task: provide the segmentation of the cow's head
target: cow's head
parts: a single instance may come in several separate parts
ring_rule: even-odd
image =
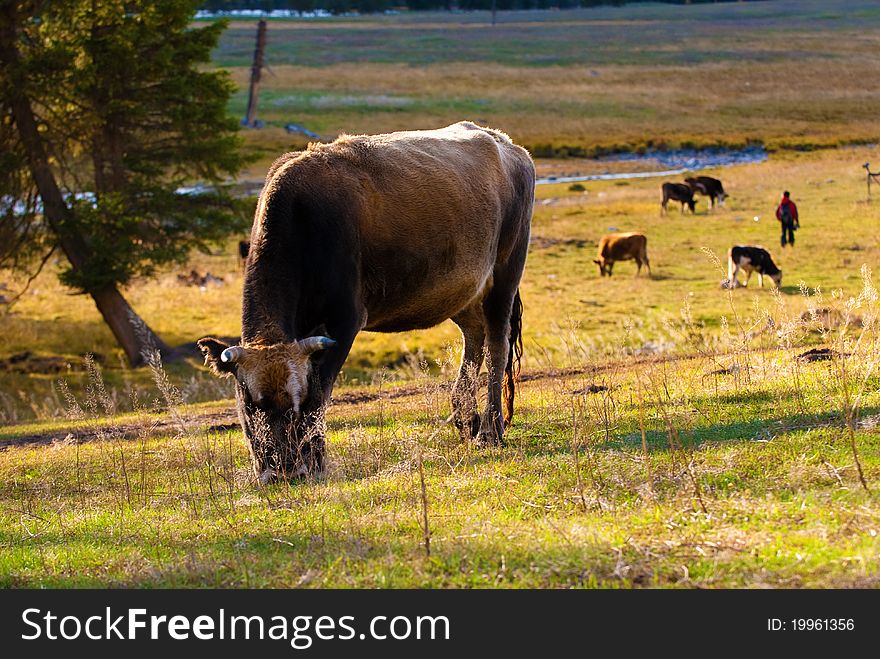
[[[775,273],[776,274],[769,275],[774,284],[776,288],[780,288],[781,284],[782,276],[782,271],[780,270]]]
[[[239,418],[250,447],[255,475],[265,484],[281,478],[302,476],[322,468],[323,464],[310,464],[321,459],[321,449],[312,443],[323,441],[323,437],[309,437],[308,432],[321,432],[316,426],[322,409],[312,409],[308,413],[303,409],[307,399],[321,396],[312,377],[312,354],[331,347],[337,342],[322,336],[313,336],[299,341],[270,345],[230,346],[217,339],[206,337],[196,343],[205,356],[205,362],[218,376],[235,378]],[[316,418],[303,418],[310,415]]]
[[[717,193],[717,197],[719,205],[723,206],[727,196],[726,192],[720,191]]]
[[[610,277],[612,273],[613,261],[608,260],[603,257],[604,256],[600,256],[592,261],[598,265],[600,276],[604,276],[606,275]]]
[[[695,213],[695,208],[697,201],[692,197],[686,201],[689,209],[691,213]]]

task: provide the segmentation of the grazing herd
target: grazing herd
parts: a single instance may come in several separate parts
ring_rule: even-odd
[[[325,465],[325,413],[338,375],[359,331],[395,332],[432,327],[449,318],[459,326],[464,339],[462,362],[452,393],[452,420],[465,440],[499,445],[513,414],[515,383],[522,351],[522,305],[519,288],[529,245],[536,176],[532,157],[500,131],[462,122],[440,129],[342,137],[329,144],[310,144],[306,150],[283,155],[270,167],[257,206],[250,239],[238,245],[244,268],[241,341],[235,346],[209,336],[197,341],[206,363],[218,376],[234,378],[238,416],[250,449],[254,476],[262,483],[321,474]],[[596,260],[601,276],[611,276],[616,261],[635,260],[639,276],[643,264],[651,275],[645,234],[621,233],[601,237]],[[682,183],[663,183],[663,212],[671,199],[695,211],[694,193],[709,197],[712,207],[723,202],[726,194],[719,180],[699,175]],[[782,274],[764,249],[748,246],[731,248],[729,280],[738,286],[738,271],[770,276],[778,287]],[[485,410],[478,414],[478,373],[485,360],[488,373]]]
[[[763,288],[763,277],[768,275],[778,289],[781,284],[782,272],[774,262],[768,251],[760,246],[735,245],[728,252],[728,277],[721,282],[724,288],[746,287],[753,271],[758,274],[759,284]],[[647,267],[649,276],[651,271],[647,253],[647,238],[644,234],[631,232],[604,235],[599,241],[597,255],[594,261],[599,267],[600,276],[611,276],[614,262],[626,260],[635,260],[637,265],[636,277],[640,274],[643,262]],[[723,204],[727,196],[721,180],[708,176],[687,177],[684,183],[663,182],[662,188],[661,214],[666,214],[668,201],[680,201],[682,214],[686,205],[693,214],[697,201],[693,196],[698,193],[709,198],[710,209]],[[777,216],[783,224],[783,234],[782,245],[786,244],[785,234],[786,228],[784,215],[787,211],[786,202],[793,206],[786,193]],[[745,282],[741,283],[738,276],[741,271],[745,273]],[[793,237],[788,241],[793,245]]]
[[[675,183],[667,182],[662,185],[663,196],[661,204],[661,213],[666,213],[668,201],[673,200],[681,203],[682,214],[686,205],[693,214],[697,201],[693,196],[698,193],[709,198],[710,202],[710,209],[723,204],[726,197],[726,193],[720,180],[707,176],[687,177],[684,183]]]

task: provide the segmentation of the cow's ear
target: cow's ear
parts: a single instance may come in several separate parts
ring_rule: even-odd
[[[238,365],[232,361],[224,361],[221,357],[222,353],[231,346],[219,340],[211,337],[206,337],[197,341],[197,345],[204,355],[205,363],[216,375],[224,377],[235,374]]]
[[[598,265],[601,265],[601,263],[598,259],[594,259],[593,262]]]

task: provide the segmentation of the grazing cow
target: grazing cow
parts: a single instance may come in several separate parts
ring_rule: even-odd
[[[371,136],[343,136],[329,144],[313,144],[305,151],[283,156],[271,168],[257,205],[244,281],[241,345],[231,346],[208,336],[197,343],[215,374],[235,377],[238,416],[249,441],[255,474],[261,482],[321,473],[324,465],[324,415],[336,378],[359,331],[394,332],[431,327],[451,317],[465,337],[463,359],[453,391],[453,418],[463,438],[499,444],[513,413],[514,379],[522,352],[520,282],[528,249],[536,172],[529,154],[502,132],[463,122],[436,130],[402,132]],[[488,373],[488,394],[485,414],[477,415],[477,373],[485,356]]]
[[[683,213],[686,204],[693,214],[695,211],[695,206],[696,202],[693,196],[693,192],[687,184],[664,182],[662,186],[663,198],[661,204],[661,213],[667,213],[667,204],[670,199],[681,202],[681,212]]]
[[[732,246],[728,253],[728,278],[727,287],[734,288],[747,285],[753,271],[758,273],[760,287],[763,287],[763,277],[767,274],[772,280],[777,288],[781,285],[782,271],[777,267],[768,251],[759,246]],[[741,285],[736,277],[741,269],[746,273],[746,283]]]
[[[238,244],[239,262],[241,264],[242,268],[246,262],[247,258],[250,248],[250,240],[240,240]]]
[[[699,193],[710,198],[710,208],[715,208],[717,198],[717,204],[723,206],[726,195],[721,180],[711,177],[703,176],[686,178],[685,181],[694,193]]]
[[[633,232],[629,233],[603,235],[599,243],[597,258],[593,260],[599,267],[600,276],[611,276],[614,262],[633,259],[637,262],[637,271],[635,276],[639,276],[643,262],[647,266],[649,277],[651,272],[646,249],[647,242],[646,235]]]

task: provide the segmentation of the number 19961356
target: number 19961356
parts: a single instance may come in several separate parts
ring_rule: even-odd
[[[852,631],[855,627],[854,619],[850,618],[795,618],[784,620],[777,618],[769,618],[767,621],[767,627],[768,631]]]

